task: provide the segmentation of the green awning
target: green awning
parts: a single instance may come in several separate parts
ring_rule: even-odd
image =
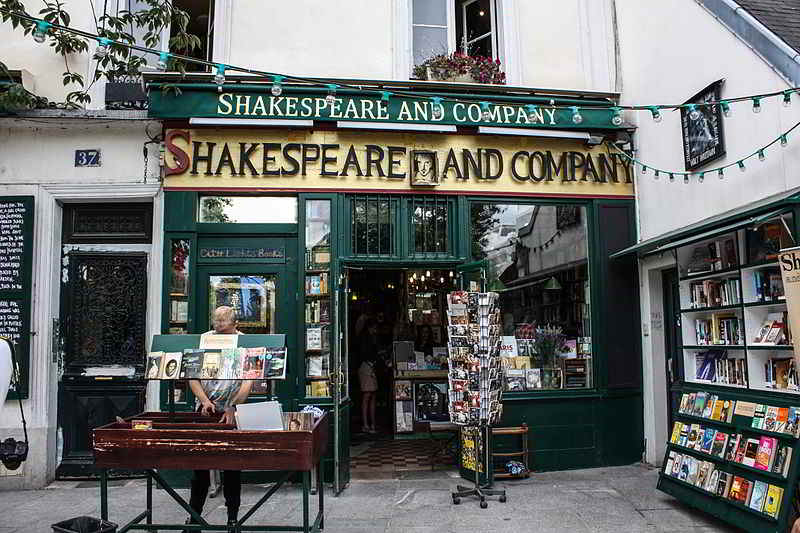
[[[612,259],[635,253],[641,256],[645,256],[670,250],[674,248],[713,237],[746,226],[759,223],[785,212],[788,206],[800,201],[800,187],[797,187],[713,216],[653,238],[642,241],[634,245],[616,252],[610,255]]]

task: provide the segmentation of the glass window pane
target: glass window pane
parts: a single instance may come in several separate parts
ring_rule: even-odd
[[[412,24],[440,25],[447,26],[447,0],[413,0]]]
[[[297,223],[297,197],[272,196],[204,196],[200,198],[199,222],[222,223]]]
[[[169,291],[169,334],[184,334],[188,332],[188,320],[189,304],[188,299],[190,278],[190,261],[191,241],[187,239],[173,239],[171,243],[171,249]]]
[[[475,203],[471,205],[472,251],[474,259],[488,261],[488,290],[499,292],[506,390],[515,391],[561,388],[591,388],[592,351],[591,346],[587,229],[585,207],[577,205],[555,206],[551,205]]]
[[[467,33],[467,40],[475,39],[474,38],[491,32],[491,21],[490,0],[477,0],[470,3],[465,3],[465,13]]]
[[[211,275],[209,279],[209,321],[211,325],[214,310],[220,306],[228,306],[234,309],[239,323],[238,330],[248,334],[271,334],[276,333],[275,311],[276,301],[276,280],[274,276],[256,275]]]
[[[426,199],[422,198],[417,198],[412,201],[411,214],[413,249],[417,253],[447,253],[449,249],[448,229],[449,203],[440,201],[433,198]]]
[[[308,200],[306,204],[306,233],[305,237],[306,245],[306,269],[329,269],[331,248],[330,236],[331,218],[331,200]]]
[[[447,28],[436,28],[413,26],[413,59],[414,65],[418,65],[427,59],[435,55],[448,53],[447,32]]]
[[[471,56],[476,56],[493,58],[492,47],[492,40],[490,35],[474,41],[472,41],[467,44],[468,54]]]

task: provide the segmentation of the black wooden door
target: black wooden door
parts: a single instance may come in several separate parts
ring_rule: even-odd
[[[667,407],[668,435],[672,434],[673,414],[677,410],[680,392],[673,388],[682,378],[682,352],[680,300],[677,268],[663,271],[662,278],[663,311],[665,350],[665,363],[667,398]]]
[[[116,416],[131,416],[144,410],[145,384],[142,378],[146,349],[147,255],[142,253],[94,253],[72,252],[65,256],[66,277],[62,279],[62,304],[63,374],[59,384],[58,424],[63,434],[62,460],[57,470],[57,479],[94,476],[91,442],[91,429],[114,420]],[[119,375],[119,369],[133,369],[133,375]]]

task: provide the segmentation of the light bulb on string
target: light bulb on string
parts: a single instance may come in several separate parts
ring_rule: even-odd
[[[725,117],[729,118],[732,116],[732,112],[730,104],[726,100],[722,100],[721,102],[720,100],[720,106]]]
[[[787,90],[783,92],[783,98],[782,105],[785,107],[790,107],[791,105],[791,96],[792,92],[791,90]]]
[[[431,275],[429,270],[426,270],[426,276],[430,277]]]
[[[670,172],[669,174],[669,178],[670,182],[674,182],[675,179],[674,174],[675,173]]]
[[[441,103],[441,97],[432,97],[432,116],[433,120],[441,120],[444,116],[444,109]]]
[[[657,106],[650,106],[648,109],[650,110],[652,117],[653,121],[657,123],[661,122],[662,118],[662,116],[660,112],[660,108]]]
[[[724,178],[724,172],[723,168],[719,168],[718,173],[719,180]]]
[[[788,142],[786,134],[784,134],[780,136],[780,143],[781,147],[786,147],[788,144]]]
[[[531,123],[536,123],[538,120],[538,116],[536,110],[537,110],[537,106],[533,104],[529,104],[524,107],[526,108],[528,121]]]
[[[737,164],[739,169],[741,172],[745,172],[746,168],[743,160],[739,160]]]
[[[692,121],[697,121],[700,117],[700,113],[697,109],[695,104],[688,104],[687,106],[689,117]]]
[[[698,176],[698,181],[699,183],[703,183],[704,181],[704,172],[700,172]]]
[[[273,79],[273,84],[271,88],[271,94],[276,97],[281,95],[283,90],[281,84],[284,77],[279,75],[275,75],[271,78]]]
[[[752,98],[753,106],[753,112],[756,113],[760,113],[761,111],[761,106],[760,102],[761,98],[759,97],[754,97]]]
[[[484,101],[483,100],[480,104],[480,105],[482,109],[482,120],[486,122],[491,120],[491,114],[489,110],[489,103]]]
[[[454,273],[451,269],[451,271],[449,271],[449,275],[452,279],[454,277]]]
[[[570,108],[572,111],[572,117],[571,117],[574,124],[580,124],[583,122],[583,118],[577,106],[571,106]]]
[[[335,102],[337,85],[333,84],[328,84],[327,86],[330,92],[326,95],[325,100],[327,104],[332,106]]]
[[[690,176],[689,173],[684,173],[684,184],[688,184],[690,180]]]
[[[759,161],[764,162],[765,160],[765,154],[762,148],[761,150],[758,150],[758,157]]]
[[[612,113],[611,122],[614,126],[618,126],[622,125],[623,121],[622,117],[621,116],[621,108],[617,107],[612,107]]]
[[[642,174],[646,174],[647,172],[647,167],[646,165],[642,165]]]
[[[98,39],[99,44],[95,52],[95,56],[100,58],[104,58],[108,53],[111,42],[109,39],[102,37]]]
[[[168,63],[168,59],[170,55],[168,52],[160,52],[159,57],[159,59],[156,65],[159,70],[164,71],[167,69]]]
[[[216,64],[216,72],[213,79],[215,84],[218,86],[218,91],[222,92],[222,87],[226,81],[225,74],[226,66],[222,64]]]
[[[387,91],[382,91],[381,94],[381,99],[379,103],[380,109],[385,110],[383,111],[388,111],[389,103],[389,99],[391,98],[392,94],[391,92]]]
[[[654,178],[655,180],[659,180],[659,172],[658,170],[654,170]]]
[[[33,38],[35,42],[41,44],[45,42],[51,24],[45,21],[38,21],[36,27],[36,28],[33,32]]]

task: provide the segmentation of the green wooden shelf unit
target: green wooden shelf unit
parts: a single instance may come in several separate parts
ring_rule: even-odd
[[[680,400],[684,394],[704,392],[725,401],[746,402],[779,408],[800,408],[796,379],[785,377],[793,374],[788,362],[792,357],[790,333],[785,328],[787,311],[777,261],[777,250],[794,245],[795,221],[790,210],[779,210],[748,225],[737,225],[721,232],[702,236],[676,248],[680,318],[678,325],[681,342],[676,371],[680,380],[672,385],[672,397]],[[732,460],[724,453],[714,455],[668,440],[657,488],[688,504],[747,531],[784,532],[789,530],[800,470],[800,452],[795,434],[780,433],[752,427],[752,417],[735,414],[729,422],[682,412],[677,401],[673,403],[672,419],[675,423],[688,424],[758,440],[764,437],[774,437],[779,446],[789,446],[792,452],[786,475],[758,469]],[[775,517],[680,479],[665,470],[671,454],[689,455],[698,461],[710,462],[715,470],[748,479],[751,484],[758,481],[784,489],[779,510]]]

